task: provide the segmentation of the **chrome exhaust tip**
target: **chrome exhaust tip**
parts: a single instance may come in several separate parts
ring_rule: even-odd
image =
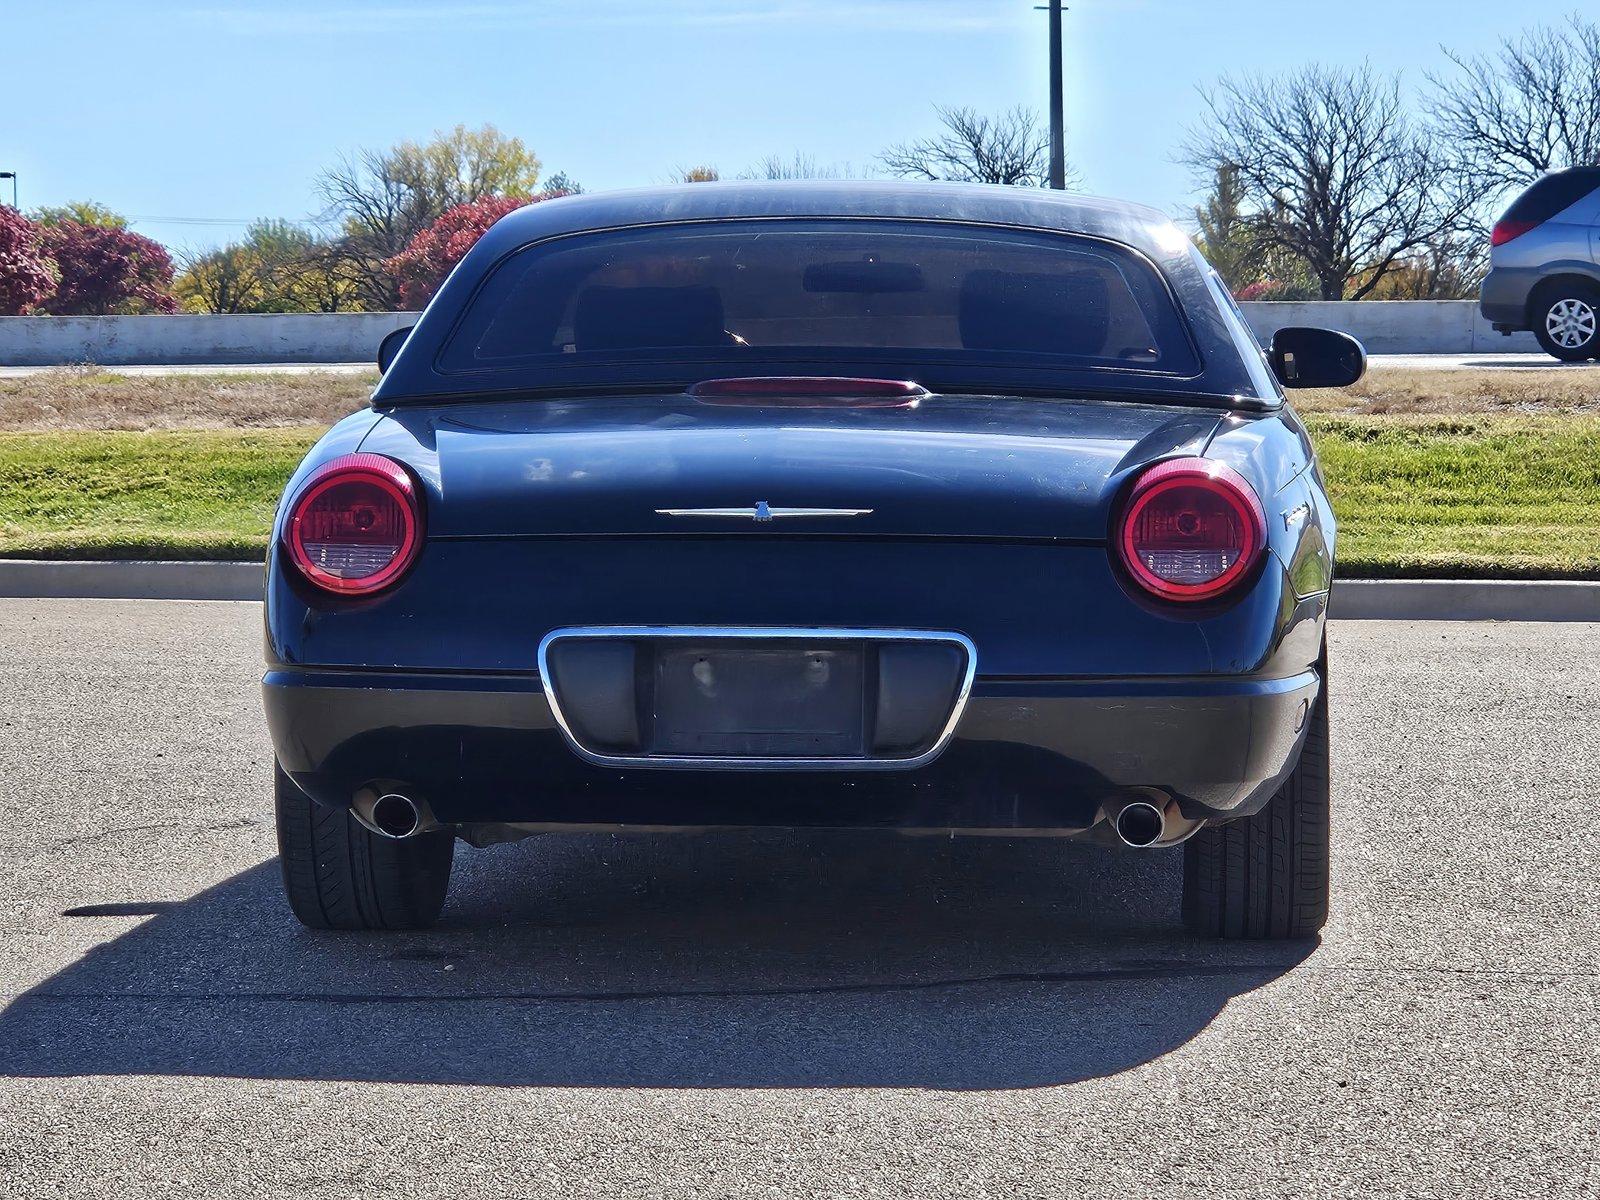
[[[1139,800],[1126,804],[1118,813],[1114,822],[1114,829],[1117,836],[1124,845],[1134,848],[1145,848],[1154,845],[1162,839],[1166,825],[1166,818],[1162,809],[1144,800]]]
[[[423,815],[417,803],[408,797],[399,793],[385,793],[377,798],[372,804],[369,816],[369,823],[372,829],[381,836],[397,840],[410,837],[419,832],[423,825]]]

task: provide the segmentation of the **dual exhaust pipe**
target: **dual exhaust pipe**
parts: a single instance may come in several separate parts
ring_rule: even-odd
[[[1183,842],[1199,828],[1201,822],[1184,817],[1176,800],[1152,789],[1141,789],[1119,797],[1106,805],[1104,810],[1105,820],[1118,841],[1126,847],[1140,849],[1172,846]]]
[[[1119,842],[1130,848],[1141,849],[1175,845],[1182,842],[1198,828],[1199,822],[1184,817],[1175,800],[1153,790],[1128,794],[1107,806],[1106,819]],[[425,803],[399,791],[377,792],[364,788],[352,808],[362,824],[381,837],[402,840],[436,828],[437,822]]]
[[[437,828],[438,823],[425,802],[401,791],[365,788],[357,794],[352,806],[352,811],[361,824],[381,837],[394,840],[403,840]]]

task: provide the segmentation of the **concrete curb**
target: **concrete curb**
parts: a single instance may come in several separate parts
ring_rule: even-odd
[[[0,560],[0,597],[157,599],[176,600],[262,600],[264,591],[264,568],[262,562],[224,562]]]
[[[1330,615],[1337,619],[1549,621],[1600,621],[1600,582],[1572,581],[1407,580],[1355,580],[1337,581]],[[261,600],[263,593],[263,566],[255,562],[59,561],[0,559],[0,597],[161,599],[170,600]]]
[[[1600,622],[1600,582],[1580,581],[1420,580],[1357,580],[1336,580],[1329,615],[1336,619],[1546,621],[1579,621]]]

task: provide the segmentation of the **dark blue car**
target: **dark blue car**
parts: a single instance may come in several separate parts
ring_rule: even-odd
[[[1185,847],[1185,914],[1199,934],[1306,937],[1325,921],[1329,869],[1325,617],[1333,569],[1334,523],[1310,442],[1280,388],[1352,383],[1365,367],[1360,345],[1326,330],[1283,330],[1264,357],[1221,282],[1169,219],[1127,204],[995,186],[808,184],[699,185],[553,200],[513,212],[478,241],[410,332],[386,341],[372,408],[343,420],[318,443],[287,486],[267,572],[265,703],[277,756],[277,833],[293,912],[315,928],[415,927],[441,912],[457,836],[479,846],[540,831],[683,831],[736,825],[1092,837],[1126,847]]]

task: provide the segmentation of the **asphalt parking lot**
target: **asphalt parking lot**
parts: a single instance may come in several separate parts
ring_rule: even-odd
[[[1598,625],[1344,623],[1333,631],[1336,891],[1333,918],[1320,945],[1222,945],[1187,942],[1177,928],[1177,855],[1123,853],[1051,842],[726,834],[713,837],[545,839],[461,854],[444,925],[422,935],[312,935],[293,925],[277,889],[268,803],[269,753],[257,699],[260,612],[253,603],[0,600],[0,782],[10,819],[0,829],[0,1174],[10,1195],[782,1196],[1343,1195],[1600,1196],[1600,826],[1594,724],[1600,693]]]

